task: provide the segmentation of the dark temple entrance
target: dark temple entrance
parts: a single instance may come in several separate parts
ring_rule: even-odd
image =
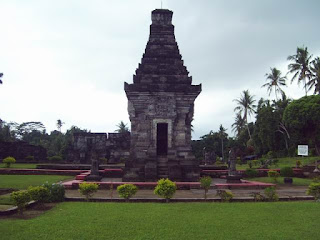
[[[157,155],[160,156],[165,156],[167,155],[168,145],[168,124],[166,123],[158,123],[157,126]]]

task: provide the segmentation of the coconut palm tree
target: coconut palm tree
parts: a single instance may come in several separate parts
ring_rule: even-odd
[[[254,98],[253,94],[252,97],[249,92],[249,90],[245,90],[241,93],[243,93],[239,99],[234,99],[233,101],[237,102],[237,106],[238,105],[234,110],[234,111],[238,111],[240,115],[243,113],[243,117],[242,118],[247,127],[247,128],[250,140],[251,138],[251,136],[247,121],[248,117],[249,116],[253,113],[255,113],[255,110],[254,110],[256,106],[254,104],[255,100],[252,98]]]
[[[232,131],[236,133],[236,135],[239,135],[244,126],[244,122],[242,118],[240,113],[237,113],[235,118],[235,122],[232,125]]]
[[[115,125],[119,128],[116,130],[118,133],[125,133],[129,132],[129,128],[127,127],[127,123],[126,125],[122,120],[118,125]]]
[[[268,82],[261,86],[264,87],[266,87],[270,97],[270,95],[273,89],[274,91],[276,99],[277,100],[278,100],[277,93],[279,93],[283,96],[284,92],[281,88],[281,86],[286,86],[286,76],[281,76],[281,71],[276,68],[270,68],[271,72],[272,73],[266,73],[265,75]]]
[[[316,93],[320,94],[320,58],[318,57],[312,61],[310,66],[311,74],[310,81],[309,79],[308,86],[309,87],[308,91],[315,87],[314,93]]]
[[[312,55],[309,55],[309,53],[307,49],[307,47],[303,47],[299,48],[298,46],[297,51],[298,52],[294,55],[288,56],[287,60],[292,61],[294,62],[292,64],[291,62],[288,66],[289,73],[294,74],[291,80],[291,84],[296,78],[298,82],[298,84],[302,81],[303,81],[306,95],[307,95],[307,80],[305,79],[310,79],[311,73],[309,68],[310,62]]]

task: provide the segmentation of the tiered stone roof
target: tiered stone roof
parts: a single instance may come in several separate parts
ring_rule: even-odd
[[[191,89],[196,90],[196,88],[201,91],[201,85],[196,86],[192,85],[192,78],[184,65],[174,34],[174,27],[172,24],[172,18],[173,12],[165,9],[157,9],[152,12],[152,23],[150,26],[150,33],[149,40],[146,47],[145,52],[133,78],[133,84],[125,84],[125,91],[133,91],[173,91],[185,91],[189,92]]]

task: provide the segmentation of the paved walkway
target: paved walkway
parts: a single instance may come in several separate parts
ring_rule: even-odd
[[[303,186],[278,186],[276,190],[280,198],[281,197],[302,197],[307,196],[306,191],[307,187]],[[196,199],[203,198],[204,194],[204,189],[192,189],[190,190],[177,190],[173,198],[174,199],[186,199],[184,198]],[[234,198],[242,198],[251,197],[252,192],[259,192],[263,194],[265,190],[259,189],[235,189],[230,191],[234,194]],[[159,197],[153,193],[153,190],[139,190],[133,198],[142,199],[159,199]],[[102,189],[97,191],[92,198],[103,199],[111,199],[111,191]],[[66,190],[66,198],[78,198],[82,197],[78,190]],[[209,199],[210,198],[215,198],[220,199],[217,195],[217,189],[210,189],[207,195]],[[113,198],[120,198],[115,188],[113,194]]]

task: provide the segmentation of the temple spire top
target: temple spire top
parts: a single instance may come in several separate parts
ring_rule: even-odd
[[[152,24],[155,25],[172,25],[172,18],[173,12],[167,9],[157,9],[152,11],[152,18],[151,16]]]

